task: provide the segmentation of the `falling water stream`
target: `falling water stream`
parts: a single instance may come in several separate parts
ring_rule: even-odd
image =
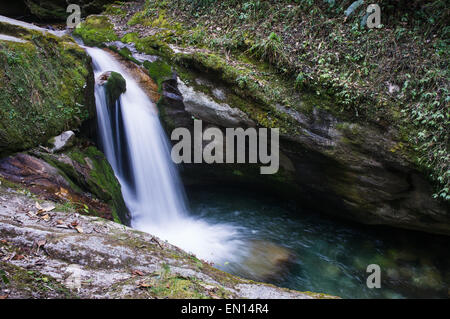
[[[187,208],[183,186],[170,156],[169,142],[161,125],[154,105],[135,81],[109,53],[97,48],[85,48],[92,58],[96,78],[106,71],[114,71],[120,73],[126,81],[126,91],[115,105],[115,113],[108,108],[103,86],[97,84],[95,90],[96,103],[101,142],[107,158],[111,164],[121,184],[123,196],[132,216],[131,225],[135,228],[155,235],[194,254],[201,259],[219,263],[239,255],[243,247],[243,242],[237,238],[238,231],[236,227],[225,224],[212,224],[190,216]],[[121,145],[119,133],[124,136],[125,145]],[[126,176],[127,170],[130,176]]]

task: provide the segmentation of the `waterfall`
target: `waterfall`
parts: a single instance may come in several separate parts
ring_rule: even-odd
[[[126,89],[112,110],[108,108],[105,96],[104,87],[96,84],[95,93],[99,132],[102,148],[122,187],[123,196],[132,216],[131,226],[159,237],[203,259],[217,263],[232,259],[239,254],[236,250],[244,244],[237,237],[237,229],[227,224],[211,224],[189,216],[183,187],[176,168],[171,159],[169,142],[159,120],[155,106],[135,81],[109,53],[97,48],[85,48],[93,61],[95,78],[107,71],[114,71],[120,73],[126,81]],[[129,172],[129,179],[124,173]]]

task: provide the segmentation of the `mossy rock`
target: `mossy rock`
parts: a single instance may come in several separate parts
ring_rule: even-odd
[[[104,43],[119,40],[113,29],[113,24],[109,21],[108,17],[100,15],[93,15],[88,17],[87,17],[85,21],[79,24],[75,29],[73,33],[75,35],[81,37],[85,44],[89,46],[103,46]]]
[[[114,172],[103,153],[94,146],[90,146],[84,149],[74,148],[66,154],[74,161],[84,166],[88,166],[90,169],[87,175],[81,176],[79,172],[66,171],[67,175],[77,176],[78,182],[81,186],[101,200],[109,204],[112,210],[112,215],[115,221],[120,223],[129,224],[130,220],[129,212],[122,197],[121,188],[120,184],[115,176]]]
[[[0,22],[0,33],[7,34],[25,40],[25,42],[0,41],[0,63],[1,67],[0,76],[0,155],[4,156],[13,152],[31,148],[46,142],[49,138],[69,129],[76,130],[86,119],[91,119],[95,116],[94,81],[90,57],[69,37],[57,37],[48,33],[44,34],[40,32],[6,24]]]
[[[158,88],[161,89],[161,86],[162,82],[166,81],[172,78],[173,76],[173,72],[171,66],[161,59],[159,59],[153,62],[145,61],[143,65],[148,71],[151,78],[158,84]]]
[[[109,46],[107,48],[117,53],[127,60],[131,61],[136,64],[139,65],[140,65],[143,63],[134,58],[132,52],[126,47],[119,49],[113,45]]]
[[[119,98],[121,94],[125,92],[126,90],[126,81],[121,74],[113,71],[106,73],[107,79],[105,86],[106,94],[109,106],[112,107]]]
[[[139,34],[135,32],[131,32],[126,34],[121,38],[121,40],[122,42],[127,43],[135,43],[139,41]]]
[[[37,152],[33,154],[39,157],[52,166],[58,169],[59,173],[68,183],[72,192],[79,194],[89,194],[88,196],[100,201],[103,205],[95,205],[91,201],[79,203],[74,203],[76,207],[86,203],[90,210],[89,215],[101,216],[105,215],[105,211],[96,211],[96,207],[103,210],[107,206],[106,218],[110,218],[119,223],[128,225],[130,222],[130,214],[122,196],[120,184],[116,177],[112,168],[103,153],[94,146],[83,147],[79,140],[78,143],[73,147],[61,154],[52,154],[41,152]],[[71,196],[81,200],[85,199],[85,196]]]
[[[69,299],[78,298],[74,291],[67,288],[50,275],[45,274],[45,275],[35,270],[31,271],[16,265],[2,261],[0,261],[0,288],[8,289],[9,293],[8,298],[27,298],[40,298],[45,299],[49,298],[64,299]]]

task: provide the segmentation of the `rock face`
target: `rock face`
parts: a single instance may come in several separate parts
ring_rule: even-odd
[[[0,185],[0,253],[2,274],[8,280],[0,282],[0,295],[14,298],[148,298],[331,298],[326,295],[293,291],[242,279],[220,271],[175,247],[147,234],[98,218],[80,215],[73,211],[62,212],[57,209],[47,212],[48,217],[44,219],[36,208],[36,200]],[[39,206],[46,207],[54,203],[40,202]],[[39,289],[41,285],[54,287],[52,289]]]
[[[156,104],[159,100],[161,96],[158,90],[158,86],[156,82],[150,77],[146,68],[127,59],[130,58],[139,63],[141,63],[140,59],[141,60],[145,58],[153,61],[158,57],[152,56],[135,54],[126,47],[121,47],[109,46],[114,49],[114,51],[110,49],[104,49],[109,53],[121,62],[126,68],[128,72],[133,78],[140,86],[145,92],[150,99],[152,101]]]
[[[212,124],[219,125],[225,127],[242,127],[255,126],[255,122],[248,118],[247,114],[237,108],[233,108],[225,103],[218,103],[204,93],[196,91],[178,79],[177,84],[181,94],[186,111],[195,117]],[[225,94],[217,89],[213,89],[213,91],[219,98]]]
[[[55,137],[50,140],[50,144],[52,144],[52,146],[50,150],[52,152],[57,152],[61,151],[66,148],[71,146],[75,137],[75,133],[72,131],[66,131]]]
[[[19,186],[24,187],[34,194],[46,199],[56,201],[63,205],[71,206],[86,214],[98,216],[126,224],[129,224],[130,219],[129,212],[123,200],[119,183],[116,178],[112,169],[103,154],[93,146],[83,147],[77,145],[60,154],[53,154],[37,150],[31,151],[32,155],[21,153],[0,160],[0,178]]]
[[[99,79],[97,81],[99,85],[104,85],[105,87],[106,96],[109,107],[113,107],[118,99],[119,99],[120,95],[126,91],[126,82],[122,75],[116,72],[112,71],[108,71],[100,75]]]
[[[49,33],[43,33],[37,30],[26,29],[20,26],[0,22],[0,34],[6,35],[25,40],[25,42],[17,42],[0,40],[0,62],[2,71],[0,74],[0,156],[4,156],[17,151],[28,149],[47,142],[49,138],[69,129],[74,130],[95,117],[94,80],[90,57],[68,36],[58,37]]]
[[[316,107],[309,115],[278,105],[276,110],[295,122],[302,134],[284,132],[280,141],[280,172],[272,176],[261,176],[252,165],[200,164],[185,164],[183,174],[186,183],[212,183],[247,184],[301,202],[302,206],[367,224],[380,224],[441,234],[450,235],[450,216],[448,205],[432,198],[433,189],[421,173],[415,170],[413,165],[394,152],[402,144],[395,141],[395,132],[383,132],[379,129],[370,125],[363,128],[359,124],[341,121],[329,113]],[[246,113],[234,108],[232,103],[226,106],[220,100],[235,100],[235,94],[231,89],[223,88],[223,83],[206,78],[197,72],[191,87],[179,80],[167,80],[162,83],[161,118],[165,121],[169,136],[173,127],[182,126],[193,130],[193,117],[204,121],[204,128],[214,126],[222,130],[225,137],[225,128],[238,126],[249,127],[260,125],[259,118],[250,112]]]
[[[281,133],[280,140],[280,171],[272,176],[259,175],[259,166],[239,164],[185,164],[182,172],[185,184],[215,184],[246,185],[258,191],[263,190],[297,201],[304,207],[369,224],[382,224],[440,234],[450,235],[450,205],[433,198],[433,187],[415,163],[416,156],[398,128],[385,123],[366,122],[356,116],[339,112],[330,97],[325,94],[318,95],[307,91],[294,89],[282,77],[255,64],[238,60],[199,48],[181,47],[165,43],[153,35],[157,30],[128,25],[115,14],[101,18],[112,22],[109,28],[115,35],[145,54],[160,54],[160,59],[144,60],[143,65],[157,84],[162,96],[158,103],[161,118],[169,136],[174,128],[183,127],[193,130],[193,119],[202,119],[204,128],[216,127],[225,132],[225,128],[231,126],[279,128]],[[87,23],[81,27],[93,32],[92,24]]]
[[[249,257],[245,260],[243,262],[241,266],[243,268],[242,273],[246,273],[245,270],[246,268],[251,270],[246,277],[263,281],[271,281],[282,278],[284,274],[288,269],[295,257],[293,252],[286,248],[264,240],[254,240],[250,242],[249,253]]]

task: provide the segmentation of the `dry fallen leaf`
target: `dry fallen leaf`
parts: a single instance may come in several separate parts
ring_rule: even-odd
[[[209,292],[209,295],[214,299],[221,299],[219,296],[211,292]]]
[[[68,190],[64,188],[60,187],[60,191],[59,192],[62,196],[66,196],[68,194]]]
[[[50,220],[50,216],[47,214],[41,217],[41,218],[46,221]]]
[[[8,298],[8,295],[1,295],[0,298],[0,300],[3,300]]]
[[[133,275],[144,276],[144,273],[138,270],[134,270],[132,273]]]
[[[61,220],[57,220],[56,223],[59,225],[61,225],[65,222]]]
[[[79,233],[83,233],[84,232],[81,226],[78,226],[74,227]]]
[[[16,255],[11,259],[16,260],[20,260],[24,259],[24,256],[22,255]]]
[[[70,226],[74,227],[78,226],[78,222],[76,221],[75,221],[71,223]]]
[[[139,283],[138,287],[141,288],[147,288],[151,287],[151,285],[147,283]]]
[[[44,214],[53,210],[54,209],[56,208],[54,207],[56,206],[52,205],[45,207],[40,206],[37,202],[36,204],[36,208],[37,206],[38,208],[37,214],[39,215]]]

